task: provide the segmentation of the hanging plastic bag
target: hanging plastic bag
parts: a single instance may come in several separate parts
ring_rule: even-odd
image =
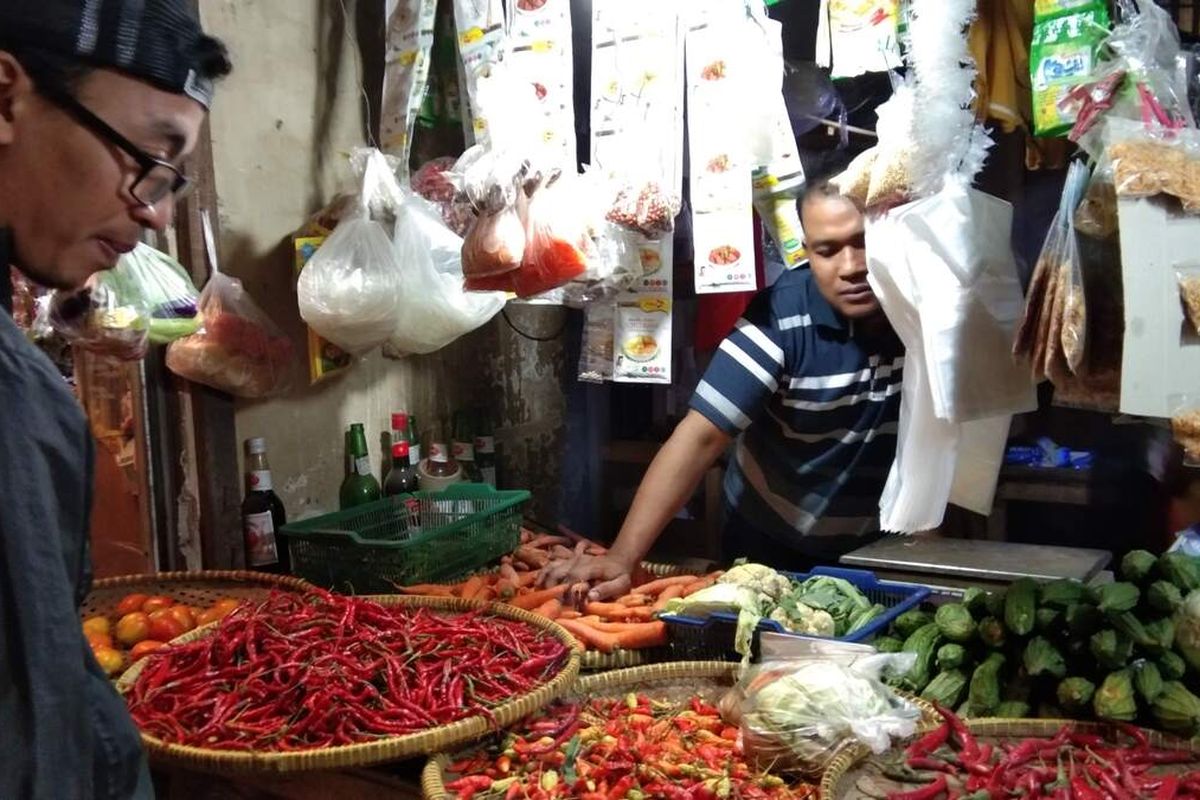
[[[86,286],[73,292],[55,291],[50,298],[48,319],[52,328],[66,338],[73,346],[127,361],[139,360],[145,356],[149,346],[150,315],[140,296],[131,295],[123,297],[99,279],[100,274],[91,276]]]
[[[184,268],[168,255],[151,246],[139,243],[133,251],[123,256],[115,269],[100,274],[98,279],[121,296],[141,296],[143,306],[149,311],[149,340],[151,344],[165,344],[197,331],[202,323],[198,313],[198,292]]]
[[[212,268],[211,277],[200,293],[198,306],[204,325],[198,333],[173,341],[166,350],[166,366],[175,374],[189,381],[206,385],[235,396],[255,399],[283,393],[290,387],[293,375],[294,350],[291,341],[248,295],[239,281],[220,272],[210,223],[206,211],[202,218],[207,255]]]
[[[556,170],[539,178],[532,188],[526,215],[526,246],[520,269],[515,276],[515,292],[522,298],[532,297],[564,285],[587,271],[595,250],[586,226],[584,213],[569,180],[562,178],[561,171]]]
[[[405,290],[386,229],[371,218],[371,211],[393,211],[400,201],[400,189],[382,153],[371,149],[366,155],[359,201],[350,216],[341,221],[301,272],[296,286],[301,317],[319,335],[351,354],[360,355],[386,342],[398,324],[397,301]]]
[[[1173,436],[1177,444],[1182,448],[1185,463],[1194,466],[1200,466],[1200,394],[1172,396],[1169,401],[1172,410],[1171,427]]]
[[[387,341],[388,348],[401,354],[419,354],[433,352],[491,320],[505,304],[503,294],[466,292],[463,287],[462,262],[463,241],[445,225],[439,210],[423,198],[406,193],[397,213],[394,234],[394,254],[406,289],[396,301],[397,326]]]
[[[238,397],[260,398],[283,392],[290,384],[294,355],[292,342],[259,308],[236,279],[215,271],[200,295],[199,306],[205,325],[200,332],[173,342],[167,349],[166,364],[176,375],[196,383],[200,383]]]
[[[848,741],[858,741],[879,755],[890,748],[893,741],[913,735],[922,715],[916,705],[898,696],[880,680],[885,673],[908,671],[916,659],[912,653],[859,656],[848,654],[809,658],[763,660],[762,664],[751,668],[720,705],[727,722],[739,725],[747,758],[762,769],[816,775],[821,773],[840,750],[838,745]]]

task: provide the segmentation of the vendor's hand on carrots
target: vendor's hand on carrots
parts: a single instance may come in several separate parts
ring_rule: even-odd
[[[628,593],[631,587],[633,567],[624,561],[611,555],[593,556],[578,554],[574,559],[552,562],[542,569],[539,581],[540,586],[588,584],[590,588],[584,597],[575,592],[567,599],[577,606],[588,601],[602,601],[616,598]]]

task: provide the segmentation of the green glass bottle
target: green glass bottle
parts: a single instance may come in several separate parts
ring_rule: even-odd
[[[351,425],[346,439],[349,465],[349,470],[340,488],[339,503],[341,509],[345,509],[379,500],[381,496],[380,484],[371,471],[371,464],[363,424],[357,423]]]

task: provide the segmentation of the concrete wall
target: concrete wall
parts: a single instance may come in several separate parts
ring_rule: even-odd
[[[205,0],[200,4],[205,28],[226,41],[235,64],[234,74],[221,85],[211,119],[216,179],[220,203],[222,269],[241,279],[249,292],[292,337],[299,353],[304,351],[304,327],[296,309],[290,234],[350,181],[343,154],[366,142],[363,76],[377,97],[377,51],[382,39],[382,0],[347,0],[344,7],[336,0]],[[296,391],[284,398],[238,406],[238,437],[266,436],[277,488],[292,517],[336,508],[337,489],[344,472],[343,431],[350,422],[365,422],[375,462],[382,460],[378,433],[388,428],[390,411],[404,408],[416,414],[424,429],[460,405],[490,405],[500,423],[496,431],[509,484],[535,489],[538,513],[544,517],[555,503],[563,414],[561,342],[537,343],[521,338],[499,318],[437,354],[394,361],[375,353],[332,381],[307,388],[307,374],[298,364]],[[561,321],[561,309],[519,308],[509,312],[516,323],[536,335],[552,334]],[[355,39],[362,42],[368,66],[363,69]]]

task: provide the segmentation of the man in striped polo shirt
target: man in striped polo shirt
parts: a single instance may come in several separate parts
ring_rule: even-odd
[[[613,548],[605,558],[583,558],[545,574],[543,582],[594,582],[590,598],[611,597],[627,591],[630,574],[714,462],[734,443],[724,487],[727,517],[723,540],[725,558],[741,557],[787,570],[829,561],[877,537],[878,498],[895,451],[904,352],[867,281],[863,215],[855,204],[824,183],[812,186],[800,204],[811,268],[788,271],[769,289],[759,293],[719,349],[693,396],[690,410],[652,462]]]

